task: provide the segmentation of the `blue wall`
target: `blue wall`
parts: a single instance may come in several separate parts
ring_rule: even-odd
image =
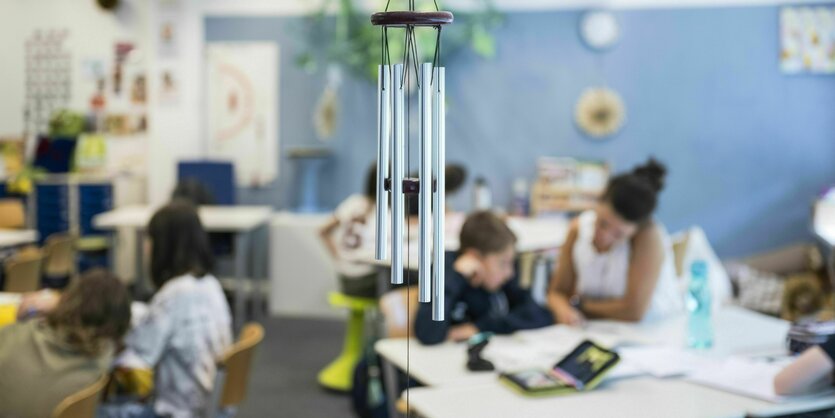
[[[537,155],[563,155],[610,160],[617,171],[627,169],[653,154],[668,164],[670,172],[659,215],[672,232],[696,223],[704,228],[721,256],[743,255],[808,238],[810,202],[826,185],[835,183],[835,76],[784,76],[778,69],[778,7],[618,11],[623,36],[618,46],[602,56],[585,49],[576,32],[580,11],[511,14],[497,34],[499,54],[495,60],[486,61],[467,52],[448,60],[448,161],[466,161],[472,176],[485,175],[493,186],[496,203],[507,204],[514,177],[533,177]],[[275,40],[281,46],[280,105],[280,132],[282,153],[292,146],[318,144],[311,123],[313,108],[324,84],[323,75],[309,75],[294,66],[294,58],[301,47],[298,18],[207,18],[206,40]],[[374,86],[364,81],[346,80],[341,91],[340,131],[331,143],[336,155],[324,174],[323,201],[331,207],[350,193],[361,189],[363,175],[375,152],[375,115]],[[621,93],[627,106],[628,124],[617,137],[601,142],[585,139],[572,122],[574,103],[583,89],[604,81]],[[242,191],[244,201],[269,203],[282,208],[293,207],[295,194],[292,163],[282,159],[281,178],[269,189]],[[467,191],[456,202],[466,209]]]

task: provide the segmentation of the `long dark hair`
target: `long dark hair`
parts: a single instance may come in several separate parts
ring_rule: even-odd
[[[46,317],[47,324],[58,332],[65,342],[83,354],[94,357],[103,353],[108,347],[112,347],[123,338],[129,327],[131,318],[130,299],[127,289],[120,280],[104,269],[96,269],[87,272],[78,279],[73,281],[62,295],[56,307]]]
[[[185,200],[175,200],[157,211],[152,218],[148,227],[148,234],[151,241],[151,277],[155,285],[160,288],[170,279],[187,274],[191,274],[198,278],[210,273],[215,265],[207,234],[204,230],[195,207]]]
[[[641,223],[646,222],[653,214],[657,206],[659,193],[663,190],[666,171],[665,166],[652,157],[644,164],[636,167],[630,172],[618,175],[610,179],[602,200],[611,204],[616,213],[628,222]]]

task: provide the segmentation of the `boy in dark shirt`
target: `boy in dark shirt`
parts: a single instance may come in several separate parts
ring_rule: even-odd
[[[516,237],[506,224],[493,213],[485,211],[474,213],[468,217],[461,230],[459,252],[447,254],[445,270],[445,322],[431,321],[431,304],[421,304],[415,322],[415,335],[423,344],[436,344],[446,340],[463,341],[480,332],[492,332],[498,334],[508,334],[519,330],[543,327],[553,323],[552,316],[534,302],[528,291],[519,287],[517,280],[513,280]]]

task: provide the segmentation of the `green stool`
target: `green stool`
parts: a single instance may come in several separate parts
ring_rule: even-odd
[[[365,314],[367,310],[375,309],[378,303],[377,299],[356,297],[350,296],[337,292],[329,293],[329,302],[333,307],[345,308],[349,309],[349,318],[342,350],[339,356],[334,360],[318,374],[318,381],[321,386],[331,390],[347,392],[352,389],[353,372],[363,352]]]

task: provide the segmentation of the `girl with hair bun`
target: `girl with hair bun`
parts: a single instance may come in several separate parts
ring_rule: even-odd
[[[566,241],[561,250],[558,266],[551,280],[548,295],[548,305],[558,324],[580,325],[588,318],[601,318],[635,322],[669,315],[683,310],[683,302],[676,284],[671,242],[664,226],[653,217],[664,182],[667,168],[651,157],[646,163],[628,172],[611,178],[604,193],[595,209],[583,213],[572,222]]]

